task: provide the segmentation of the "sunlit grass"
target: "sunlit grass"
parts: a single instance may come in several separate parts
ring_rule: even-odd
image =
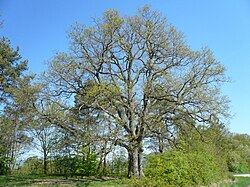
[[[24,175],[19,175],[17,176],[0,176],[0,187],[14,186],[19,187],[26,187],[30,186],[35,187],[57,187],[61,186],[66,187],[83,187],[87,186],[92,187],[121,187],[129,182],[125,179],[106,179],[92,177],[90,178],[70,178],[66,179],[65,177],[60,176],[56,176]]]
[[[248,177],[237,177],[236,180],[236,182],[228,183],[223,183],[219,186],[222,187],[246,187],[250,186],[250,178]]]
[[[28,186],[35,187],[61,187],[59,186],[66,187],[120,187],[125,187],[129,186],[129,180],[127,179],[102,178],[91,177],[89,178],[85,177],[75,178],[70,178],[66,179],[65,177],[61,176],[54,176],[32,175],[16,175],[14,176],[0,176],[0,187],[14,186],[19,187],[30,187]],[[246,187],[250,186],[250,178],[238,177],[237,177],[234,182],[225,182],[219,185],[219,187]]]

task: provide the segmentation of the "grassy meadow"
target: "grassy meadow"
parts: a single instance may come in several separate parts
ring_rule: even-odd
[[[127,179],[104,178],[89,177],[89,178],[85,177],[77,178],[67,178],[60,176],[52,176],[32,175],[15,175],[11,176],[0,176],[0,187],[56,187],[110,187],[123,187],[144,186],[146,187],[147,185],[141,183],[139,184],[135,182],[132,181],[132,182]],[[212,187],[246,187],[250,186],[250,178],[239,177],[232,181],[222,182],[218,184],[214,184],[210,186]]]

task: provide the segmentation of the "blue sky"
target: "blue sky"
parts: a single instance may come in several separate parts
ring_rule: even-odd
[[[134,14],[138,8],[146,4],[151,5],[152,9],[160,10],[174,26],[185,35],[187,43],[194,49],[198,49],[204,46],[211,48],[214,53],[215,58],[221,62],[227,69],[227,75],[232,78],[232,83],[223,86],[223,94],[228,96],[231,101],[231,112],[233,116],[229,125],[230,130],[233,132],[250,134],[250,67],[250,1],[246,0],[189,0],[187,1],[181,0],[85,0],[0,0],[0,11],[5,24],[0,31],[0,36],[7,36],[11,41],[13,46],[20,46],[20,52],[24,59],[28,59],[30,70],[37,74],[46,68],[44,63],[50,59],[56,51],[66,51],[69,45],[67,40],[66,33],[70,25],[79,22],[90,25],[93,17],[100,17],[105,10],[110,9],[119,9],[122,15],[129,14]]]

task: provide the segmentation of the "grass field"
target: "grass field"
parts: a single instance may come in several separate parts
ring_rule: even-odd
[[[103,178],[96,178],[92,177],[88,178],[70,178],[66,179],[65,177],[55,176],[48,176],[28,175],[24,175],[20,176],[0,176],[0,187],[54,187],[106,187],[129,187],[129,180],[125,179]],[[250,186],[250,178],[238,178],[237,177],[236,182],[224,183],[223,183],[217,186],[219,187],[246,187]]]
[[[21,187],[30,187],[28,186],[37,187],[56,187],[60,186],[65,187],[86,187],[84,186],[93,187],[109,187],[128,186],[125,184],[129,181],[125,179],[101,178],[70,178],[66,179],[65,177],[55,176],[48,176],[28,175],[24,175],[20,176],[0,176],[0,187],[14,186]]]
[[[236,182],[232,183],[223,183],[219,186],[222,187],[249,187],[250,185],[250,178],[248,177],[237,177],[236,180]]]

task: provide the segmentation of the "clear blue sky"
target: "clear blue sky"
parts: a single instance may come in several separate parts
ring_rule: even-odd
[[[44,62],[48,61],[56,51],[66,51],[68,47],[68,41],[66,36],[66,32],[70,25],[76,22],[81,22],[87,24],[91,24],[91,17],[100,17],[106,9],[118,9],[123,14],[134,14],[138,7],[148,4],[154,9],[161,11],[178,30],[183,32],[186,37],[187,42],[192,48],[197,49],[203,46],[207,46],[213,50],[216,59],[226,66],[227,70],[227,75],[234,81],[223,87],[223,94],[228,96],[231,101],[231,113],[234,115],[229,127],[232,132],[247,133],[250,135],[250,31],[250,1],[246,0],[190,0],[186,1],[182,0],[106,0],[0,0],[0,11],[4,22],[4,26],[0,31],[0,36],[7,36],[11,41],[13,46],[20,46],[20,52],[23,57],[29,60],[29,67],[32,72],[38,73],[46,68]]]

